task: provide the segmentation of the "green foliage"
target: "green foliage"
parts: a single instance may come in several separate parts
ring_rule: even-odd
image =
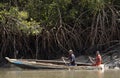
[[[18,15],[18,17],[25,20],[26,19],[28,19],[28,13],[25,11],[20,11]]]
[[[105,8],[105,6],[106,4],[111,2],[111,0],[81,0],[81,4],[83,7],[87,7],[89,9],[93,12],[97,12],[103,10],[101,9]]]
[[[22,21],[20,25],[20,29],[24,31],[23,32],[27,34],[28,35],[32,34],[30,35],[36,35],[40,33],[42,29],[39,25],[39,22],[34,21],[36,20],[30,20],[32,21],[27,22],[29,21]]]
[[[70,21],[67,19],[74,20],[75,18],[77,13],[78,13],[77,9],[73,7],[74,8],[69,9],[71,6],[72,8],[71,4],[71,0],[58,0],[60,1],[54,0],[48,0],[50,1],[46,0],[30,0],[28,3],[28,5],[26,5],[26,9],[29,13],[29,16],[35,20],[39,21],[46,26],[46,25],[49,26],[54,26],[56,22],[56,20],[60,19],[59,18],[59,14],[58,9],[60,10],[61,14],[62,17],[65,22],[69,23]]]
[[[9,11],[6,10],[0,11],[0,21],[5,24],[6,20],[9,19],[10,21],[10,19],[15,21],[11,22],[13,21],[10,22],[13,23],[15,28],[17,27],[18,30],[22,31],[28,35],[33,34],[31,35],[35,35],[39,33],[40,33],[42,28],[38,25],[41,23],[34,21],[36,20],[32,20],[32,17],[30,21],[27,21],[28,17],[29,17],[27,12],[25,11],[19,11],[18,8],[14,7],[11,7]]]
[[[4,4],[0,3],[0,8],[3,8],[4,6]]]

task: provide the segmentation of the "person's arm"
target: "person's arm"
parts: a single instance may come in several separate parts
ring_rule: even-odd
[[[75,55],[73,54],[71,56],[72,58],[71,62],[75,61]]]
[[[60,57],[63,59],[69,60],[68,59],[70,58],[64,57]]]
[[[93,58],[89,56],[90,61],[94,64],[95,64],[95,58]]]

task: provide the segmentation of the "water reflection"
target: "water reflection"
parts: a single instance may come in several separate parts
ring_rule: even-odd
[[[104,71],[96,71],[96,73],[98,77],[99,78],[104,78]]]
[[[4,71],[0,70],[0,78],[120,78],[120,74],[119,76],[120,71],[111,71],[113,70],[103,72],[101,71],[91,71],[93,70],[87,71],[75,71],[71,70],[73,71],[61,70],[37,70],[39,71],[32,70],[23,70],[25,71],[21,70],[17,71],[15,69],[14,71],[6,70]]]

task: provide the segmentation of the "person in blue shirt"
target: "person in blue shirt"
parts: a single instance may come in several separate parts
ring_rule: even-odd
[[[71,66],[75,66],[76,65],[75,60],[75,56],[73,52],[73,50],[69,50],[68,52],[69,54],[69,58],[68,56],[69,62],[70,67]]]

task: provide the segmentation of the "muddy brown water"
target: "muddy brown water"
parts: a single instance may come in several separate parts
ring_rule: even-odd
[[[107,70],[103,71],[91,70],[69,70],[71,71],[65,70],[20,70],[6,69],[2,69],[1,67],[0,72],[0,78],[120,78],[120,70]]]

